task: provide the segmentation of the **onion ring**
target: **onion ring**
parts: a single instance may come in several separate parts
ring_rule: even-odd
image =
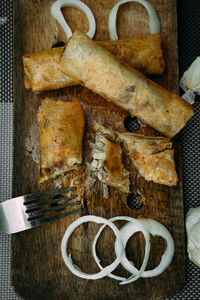
[[[119,6],[128,2],[137,2],[143,5],[146,9],[148,13],[149,17],[149,22],[150,30],[151,34],[154,34],[160,32],[160,23],[157,15],[155,10],[152,5],[148,2],[144,0],[120,0],[122,1],[118,1],[111,10],[109,16],[108,24],[109,30],[110,39],[113,40],[118,40],[118,36],[116,30],[116,21],[117,13]]]
[[[160,263],[157,267],[152,270],[144,271],[140,276],[144,278],[157,276],[159,275],[168,267],[172,260],[174,253],[174,242],[172,237],[169,231],[160,223],[152,219],[140,219],[141,224],[154,236],[159,236],[163,237],[166,241],[167,242],[167,246],[163,255],[162,256]],[[133,274],[133,276],[137,275],[139,271],[132,263],[133,262],[128,261],[126,257],[123,254],[122,258],[121,263],[123,267]],[[120,236],[122,240],[123,244],[127,241],[125,235],[126,231],[131,232],[131,230],[133,235],[136,232],[134,226],[133,228],[132,223],[129,222],[122,227],[120,231]],[[130,278],[126,280],[123,284],[131,283],[133,281],[130,276]],[[115,247],[115,252],[117,256],[119,249],[119,248]],[[117,240],[116,243],[118,242]]]
[[[124,252],[125,251],[122,243],[120,238],[119,237],[119,231],[117,227],[110,221],[104,218],[95,216],[83,216],[78,219],[69,226],[65,232],[65,233],[62,239],[61,246],[61,252],[65,263],[71,272],[75,275],[85,279],[91,279],[93,280],[102,278],[108,275],[109,274],[120,264],[122,256]],[[103,223],[107,225],[112,229],[116,236],[117,241],[118,241],[120,246],[118,247],[120,248],[116,257],[115,261],[106,267],[104,268],[99,272],[95,274],[88,274],[81,271],[79,267],[74,264],[73,263],[70,253],[68,256],[67,251],[67,249],[68,241],[74,229],[80,225],[86,222],[94,222],[98,224],[103,224]]]
[[[89,30],[87,33],[88,36],[92,39],[94,36],[96,29],[96,24],[94,16],[92,12],[88,6],[84,3],[78,0],[59,0],[54,2],[51,8],[51,12],[52,16],[56,19],[63,29],[68,39],[71,37],[72,33],[71,29],[70,28],[65,20],[61,11],[61,8],[64,7],[69,7],[71,6],[80,9],[86,16],[88,20],[89,24]]]
[[[141,275],[144,271],[148,262],[149,255],[150,251],[150,246],[149,235],[148,230],[146,230],[139,220],[129,217],[121,216],[120,216],[112,218],[108,220],[112,222],[119,220],[125,220],[130,222],[135,231],[133,232],[142,232],[145,238],[146,243],[145,248],[145,254],[144,259],[142,265],[140,269],[134,277],[134,279],[132,275],[131,277],[127,279],[123,277],[117,276],[112,274],[108,274],[108,277],[112,278],[116,280],[120,280],[123,281],[119,284],[122,284],[131,278],[133,280],[131,281],[136,281]],[[99,230],[94,239],[92,247],[93,253],[94,258],[99,268],[102,270],[103,268],[100,263],[100,261],[96,253],[96,244],[99,237],[106,225],[103,225]],[[130,235],[130,231],[123,232],[119,231],[120,235],[120,238],[123,244],[124,248],[125,249],[128,240],[132,235],[132,231]],[[116,239],[115,246],[117,249],[116,253],[119,254],[121,246],[118,239],[117,241]],[[122,260],[126,258],[125,250],[124,252],[122,258]],[[126,239],[123,239],[125,235]]]

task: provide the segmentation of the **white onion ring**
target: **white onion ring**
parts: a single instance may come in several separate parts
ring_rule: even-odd
[[[150,30],[151,34],[154,34],[160,32],[160,23],[157,15],[155,10],[152,5],[148,2],[144,0],[120,0],[122,1],[118,1],[111,10],[109,16],[108,24],[109,30],[110,39],[113,40],[118,40],[118,37],[116,29],[116,21],[117,13],[119,6],[128,2],[137,2],[143,5],[146,9],[148,13],[149,17],[149,22]]]
[[[52,16],[56,19],[63,29],[68,39],[71,37],[72,33],[72,32],[70,28],[65,20],[61,11],[61,8],[64,7],[69,7],[71,6],[80,9],[86,16],[88,20],[89,24],[89,30],[87,33],[88,36],[92,39],[94,36],[96,29],[96,24],[94,16],[92,12],[88,6],[84,3],[78,0],[59,0],[55,2],[54,2],[51,8],[51,12]]]
[[[152,270],[144,271],[140,276],[144,278],[157,276],[159,275],[168,267],[172,260],[174,253],[174,242],[172,237],[169,231],[160,223],[154,220],[150,219],[139,219],[139,220],[148,231],[154,236],[159,236],[163,237],[166,241],[167,242],[167,246],[163,255],[162,256],[160,263],[157,267]],[[133,262],[128,261],[126,257],[123,254],[122,258],[121,263],[123,267],[133,274],[133,276],[137,275],[139,271],[132,263]],[[123,244],[127,241],[125,235],[126,231],[131,232],[131,230],[133,235],[136,232],[131,223],[129,222],[122,227],[120,231],[120,236],[122,240]],[[132,282],[131,276],[129,280],[128,278],[123,284],[130,283]],[[115,247],[116,256],[120,248]],[[115,242],[118,243],[118,241]]]
[[[130,217],[122,216],[112,218],[108,220],[112,222],[119,220],[125,220],[130,222],[135,231],[133,232],[142,232],[145,238],[146,243],[145,248],[145,254],[144,259],[142,265],[140,269],[135,276],[131,276],[132,281],[136,281],[141,275],[144,271],[148,262],[149,255],[150,251],[150,247],[149,234],[147,230],[144,227],[139,220]],[[106,225],[103,225],[99,230],[94,239],[92,247],[93,253],[94,258],[99,268],[102,270],[103,268],[100,263],[100,261],[96,253],[96,244],[99,237]],[[122,233],[120,229],[119,234],[120,232],[120,238],[123,244],[124,248],[125,249],[127,241],[132,236],[132,232],[131,235],[129,231],[127,231]],[[120,280],[123,281],[119,284],[123,284],[127,281],[131,278],[126,279],[126,278],[118,276],[111,274],[107,276],[116,280]],[[115,246],[118,250],[115,252],[119,254],[121,246],[118,239],[117,241],[116,239]],[[122,260],[124,256],[126,259],[126,255],[124,251],[122,258]],[[124,239],[124,236],[126,236],[126,239]]]
[[[120,238],[119,237],[119,231],[117,227],[110,221],[104,218],[95,216],[83,216],[78,219],[69,226],[66,231],[63,237],[61,244],[61,248],[62,256],[64,260],[65,263],[71,272],[75,275],[85,279],[91,279],[93,280],[102,278],[106,276],[112,272],[120,263],[121,262],[121,258],[124,252],[125,251],[122,243]],[[75,228],[76,228],[80,225],[86,222],[94,222],[98,224],[105,224],[109,226],[114,232],[116,236],[116,238],[119,243],[120,247],[119,246],[120,249],[116,257],[115,261],[106,267],[104,268],[99,272],[95,274],[88,274],[81,271],[79,267],[74,264],[73,263],[70,253],[68,256],[67,251],[67,249],[68,241],[71,235]]]

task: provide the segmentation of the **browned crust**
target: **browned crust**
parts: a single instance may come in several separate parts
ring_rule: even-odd
[[[47,98],[43,100],[37,114],[40,130],[40,183],[44,182],[44,181],[73,169],[82,162],[82,145],[85,122],[85,117],[83,107],[77,102],[70,102],[58,101]]]
[[[122,161],[122,150],[119,143],[113,143],[108,140],[105,137],[104,140],[106,147],[106,158],[104,164],[104,168],[108,175],[107,181],[105,183],[113,187],[118,189],[119,191],[127,193],[129,192],[129,188],[130,182],[127,178],[126,183],[126,185],[122,185],[123,175],[124,177],[123,172],[125,168]]]
[[[139,134],[131,133],[119,133],[105,128],[99,124],[94,124],[94,130],[100,133],[107,138],[113,141],[117,141],[123,144],[125,152],[129,155],[134,166],[145,180],[169,186],[174,186],[178,183],[178,178],[175,165],[174,156],[174,149],[172,149],[172,144],[169,138],[161,137],[155,137],[149,136],[147,137]]]
[[[42,91],[58,89],[65,88],[63,87],[75,85],[79,83],[72,78],[68,76],[58,69],[58,65],[60,61],[62,54],[64,50],[64,47],[58,47],[60,48],[55,48],[31,54],[27,54],[23,56],[24,74],[25,89],[30,89],[34,92],[37,93]]]
[[[79,84],[79,82],[61,71],[58,68],[59,63],[65,47],[59,47],[35,53],[23,55],[24,75],[25,90],[31,90],[36,93],[43,92],[41,91],[58,89]],[[128,39],[113,41],[103,41],[97,42],[100,44],[123,61],[146,74],[162,74],[164,70],[165,66],[161,45],[161,36],[159,33],[152,35],[144,35],[138,36]]]
[[[115,41],[102,41],[97,43],[104,47],[124,62],[145,74],[163,74],[164,69],[165,65],[163,54],[161,46],[161,36],[160,32],[155,34],[152,34],[136,36],[128,39],[124,39]]]
[[[104,48],[99,45],[84,34],[77,31],[75,31],[70,39],[64,52],[59,66],[62,71],[78,80],[84,86],[129,112],[132,116],[136,116],[167,137],[172,137],[178,133],[185,125],[189,119],[193,116],[194,112],[192,106],[178,96],[160,86],[147,78],[140,72],[128,66],[121,63],[117,58]]]

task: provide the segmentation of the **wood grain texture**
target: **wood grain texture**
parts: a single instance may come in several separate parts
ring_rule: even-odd
[[[138,210],[131,210],[127,205],[126,196],[109,187],[110,200],[105,200],[102,196],[101,185],[97,184],[93,192],[84,195],[88,205],[88,213],[109,218],[117,215],[140,216],[153,218],[159,221],[169,229],[175,241],[175,256],[171,265],[162,275],[154,278],[145,279],[141,278],[134,283],[126,286],[119,286],[118,282],[108,278],[94,281],[80,279],[71,274],[62,260],[60,246],[62,237],[66,229],[79,215],[75,215],[28,231],[12,235],[12,249],[11,272],[12,284],[17,294],[28,300],[65,299],[160,299],[167,296],[176,294],[185,283],[185,255],[181,160],[181,152],[179,143],[175,141],[176,155],[176,165],[179,178],[178,186],[171,188],[145,181],[130,165],[128,160],[125,164],[131,172],[132,183],[131,191],[139,191],[143,196],[145,200],[143,207]],[[86,128],[84,148],[84,161],[82,167],[78,170],[69,172],[63,185],[69,186],[74,177],[81,196],[83,197],[82,189],[85,180],[84,173],[86,163],[90,157],[90,151],[87,139],[89,133],[92,133],[92,127],[94,120],[115,130],[124,131],[124,120],[128,114],[85,88],[78,86],[36,95],[24,90],[22,58],[23,54],[44,50],[50,48],[55,44],[66,39],[64,32],[50,14],[50,10],[53,0],[19,0],[13,1],[14,21],[14,87],[13,91],[14,103],[14,154],[13,177],[13,196],[25,194],[55,187],[55,183],[51,181],[43,185],[38,184],[39,173],[37,160],[39,147],[38,142],[38,125],[36,119],[36,113],[41,102],[46,96],[65,101],[78,101],[83,105],[86,115]],[[166,70],[162,77],[156,76],[151,78],[173,92],[178,92],[176,0],[150,0],[157,12],[161,22],[161,30],[163,38],[163,48],[166,65]],[[120,6],[117,24],[119,37],[123,38],[139,34],[149,33],[147,14],[143,7],[135,2]],[[70,248],[73,247],[74,261],[87,272],[98,272],[97,268],[91,254],[91,244],[98,227],[89,223],[87,228],[81,226],[75,232],[73,237],[70,241]],[[108,15],[116,0],[101,1],[83,0],[92,10],[96,19],[97,27],[95,40],[109,40],[108,29]],[[134,261],[136,266],[140,266],[145,244],[142,235],[133,236],[127,246],[128,257]],[[77,29],[87,32],[88,25],[83,13],[73,8],[64,9],[64,14],[72,29]],[[111,263],[113,257],[112,248],[114,237],[111,231],[107,230],[102,236],[98,244],[99,252],[104,254],[103,264]],[[159,261],[165,245],[161,238],[152,238],[152,248],[148,268],[155,266]],[[141,126],[138,132],[149,135],[156,133],[150,128]],[[118,273],[128,276],[119,266]]]

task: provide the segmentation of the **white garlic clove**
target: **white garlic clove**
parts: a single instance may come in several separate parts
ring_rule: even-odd
[[[199,267],[200,267],[200,251],[199,249],[195,247],[194,249],[189,249],[188,255],[189,253],[189,259],[195,264]]]
[[[200,222],[198,222],[192,226],[190,230],[190,239],[193,243],[195,247],[199,248],[200,251]]]
[[[200,222],[200,205],[199,207],[193,208],[192,208],[187,212],[186,221],[186,230],[190,230],[192,226],[193,225],[199,222]]]
[[[200,207],[196,207],[189,210],[187,214],[186,221],[187,242],[187,248],[189,259],[195,264],[200,267]]]
[[[185,83],[186,87],[192,90],[197,93],[200,93],[200,57],[197,57],[193,62],[186,72],[185,79]]]
[[[188,89],[198,94],[200,94],[200,56],[196,58],[190,66],[184,73],[180,81],[180,85],[182,89],[186,92]]]

